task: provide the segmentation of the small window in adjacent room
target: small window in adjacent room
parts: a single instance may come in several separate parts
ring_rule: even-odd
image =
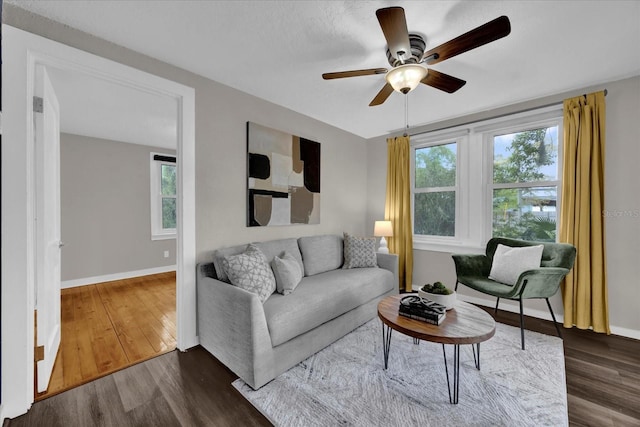
[[[175,156],[155,153],[151,153],[150,175],[151,179],[151,232],[152,240],[170,239],[176,237],[177,187],[177,169]]]

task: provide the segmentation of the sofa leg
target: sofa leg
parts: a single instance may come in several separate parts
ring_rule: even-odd
[[[562,338],[562,335],[559,327],[557,322],[553,311],[548,298],[545,298],[550,312],[558,335],[558,337]]]
[[[521,341],[522,350],[525,350],[525,346],[524,327],[523,304],[522,298],[519,298],[520,316],[521,339]]]
[[[498,307],[500,299],[499,296],[496,301],[496,305],[494,311],[494,316],[497,315]]]

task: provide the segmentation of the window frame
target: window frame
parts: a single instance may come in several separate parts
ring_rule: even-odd
[[[493,175],[493,135],[525,130],[554,125],[558,125],[558,141],[557,214],[560,218],[560,206],[562,175],[562,124],[563,116],[561,103],[549,106],[470,123],[445,129],[413,135],[411,142],[411,205],[412,227],[414,223],[415,171],[415,149],[457,141],[456,188],[456,212],[454,237],[413,235],[414,249],[440,252],[471,253],[483,252],[487,241],[492,237]],[[535,183],[526,183],[527,188]]]
[[[487,181],[485,187],[485,205],[487,206],[489,219],[484,223],[485,228],[484,233],[487,237],[487,240],[493,236],[493,195],[495,190],[502,189],[513,189],[543,187],[556,187],[556,216],[558,220],[556,222],[556,242],[558,241],[559,231],[559,221],[561,209],[562,157],[562,137],[563,133],[562,122],[562,117],[546,119],[533,122],[529,122],[525,125],[521,124],[510,124],[507,126],[497,128],[483,133],[484,145],[487,145],[486,154]],[[522,132],[538,129],[554,127],[558,126],[558,147],[556,167],[556,180],[523,182],[515,183],[503,183],[497,184],[493,182],[494,176],[494,137],[501,135]]]
[[[434,132],[417,136],[411,143],[411,166],[410,164],[412,230],[415,230],[415,198],[416,194],[440,191],[455,191],[455,227],[454,236],[420,235],[413,233],[414,248],[430,247],[431,245],[442,246],[458,245],[462,237],[466,232],[466,226],[461,223],[463,219],[461,214],[463,206],[466,206],[462,189],[461,182],[467,180],[465,151],[462,147],[468,145],[468,130],[458,130],[454,131]],[[415,184],[416,170],[416,151],[420,149],[450,144],[456,142],[456,180],[454,186],[442,187],[429,187],[429,190],[416,188]]]
[[[172,162],[161,160],[155,160],[155,156],[171,157],[176,158],[173,154],[150,152],[150,206],[151,240],[161,240],[176,239],[177,232],[176,228],[162,228],[162,202],[163,198],[175,198],[177,204],[177,193],[173,196],[163,195],[161,186],[162,174],[162,166],[165,165],[176,167],[176,175],[177,173],[177,162]]]

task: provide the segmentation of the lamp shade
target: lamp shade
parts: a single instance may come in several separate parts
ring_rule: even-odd
[[[374,236],[377,237],[388,237],[393,236],[392,222],[390,221],[375,221],[374,232]]]
[[[394,68],[387,72],[385,77],[388,83],[397,91],[405,94],[416,88],[421,81],[427,74],[427,69],[424,67],[417,64],[405,64]]]

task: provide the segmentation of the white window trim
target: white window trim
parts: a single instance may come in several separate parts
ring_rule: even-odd
[[[162,196],[160,187],[161,169],[161,165],[171,165],[177,167],[177,163],[168,162],[159,160],[154,160],[155,155],[171,157],[176,157],[173,155],[164,153],[150,152],[150,204],[151,226],[151,241],[161,240],[176,239],[176,229],[162,229]]]
[[[425,236],[413,234],[413,249],[441,252],[470,253],[484,253],[487,241],[492,237],[492,228],[489,209],[492,205],[492,193],[493,159],[492,142],[488,135],[507,133],[509,129],[520,130],[537,127],[558,125],[558,176],[557,209],[560,210],[562,152],[561,148],[562,128],[562,103],[551,106],[427,133],[413,136],[411,143],[412,153],[411,161],[412,217],[413,222],[413,199],[415,172],[415,149],[457,141],[456,214],[456,237]]]

